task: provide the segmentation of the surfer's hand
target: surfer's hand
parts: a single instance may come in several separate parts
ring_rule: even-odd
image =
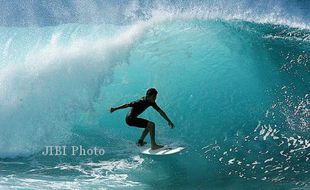
[[[169,123],[168,121],[168,125],[172,128],[174,128],[174,124],[170,121]]]
[[[111,107],[109,111],[111,112],[109,113],[113,113],[115,110],[115,108]]]

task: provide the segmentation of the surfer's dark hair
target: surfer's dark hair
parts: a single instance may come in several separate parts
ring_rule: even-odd
[[[146,93],[146,97],[147,96],[157,95],[158,93],[156,89],[154,88],[149,88]]]

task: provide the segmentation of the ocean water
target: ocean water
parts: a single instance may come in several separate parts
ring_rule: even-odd
[[[310,189],[310,110],[310,69],[309,65],[310,43],[310,1],[212,1],[60,1],[31,1],[22,3],[15,1],[1,2],[0,28],[0,189],[250,189]],[[176,126],[171,130],[164,119],[152,109],[148,109],[142,116],[156,123],[156,138],[159,143],[185,146],[186,150],[178,154],[167,156],[147,156],[141,154],[135,144],[142,130],[127,126],[124,119],[128,110],[121,110],[111,114],[108,109],[140,98],[150,86],[158,89],[157,103],[167,114]],[[96,147],[104,150],[104,155],[43,155],[46,146],[68,146],[83,146],[86,150]]]

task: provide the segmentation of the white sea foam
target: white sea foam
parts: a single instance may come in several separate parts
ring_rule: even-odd
[[[37,176],[28,175],[28,177],[21,177],[17,175],[9,175],[0,177],[0,189],[9,189],[11,188],[18,189],[26,186],[32,189],[101,189],[110,189],[112,188],[121,189],[130,187],[131,188],[143,187],[144,185],[139,182],[129,179],[128,178],[131,172],[139,167],[144,163],[144,159],[138,156],[134,156],[127,159],[114,160],[110,161],[92,162],[88,162],[82,163],[75,165],[67,163],[63,163],[53,167],[49,167],[47,166],[29,171],[29,173],[35,172],[46,171],[52,171],[61,173],[66,172],[79,173],[78,179],[73,176],[58,176],[55,178],[52,176]]]
[[[77,38],[68,43],[64,44],[60,42],[60,38],[64,38],[68,34],[57,31],[52,34],[48,43],[41,49],[32,49],[27,53],[23,62],[14,63],[3,65],[0,71],[0,121],[1,125],[0,144],[0,157],[11,157],[19,155],[27,155],[38,151],[46,145],[54,144],[65,142],[70,139],[72,120],[73,116],[81,110],[92,110],[92,103],[99,96],[100,86],[111,81],[112,68],[121,62],[125,62],[130,49],[148,27],[148,23],[140,22],[134,25],[129,26],[122,32],[111,37],[98,39],[95,41],[88,41],[87,39]],[[8,47],[12,40],[7,41]]]

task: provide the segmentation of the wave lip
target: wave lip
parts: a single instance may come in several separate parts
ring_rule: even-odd
[[[167,15],[167,13],[174,15],[183,15],[182,17],[200,18],[211,19],[209,18],[226,19],[238,19],[251,22],[276,24],[299,28],[310,29],[310,1],[292,1],[262,0],[258,1],[248,0],[210,0],[204,1],[196,0],[188,2],[183,0],[159,1],[143,1],[133,0],[120,3],[115,1],[101,3],[93,0],[81,1],[74,1],[72,0],[64,2],[60,0],[44,3],[37,1],[25,2],[21,4],[16,0],[2,2],[0,6],[1,10],[0,15],[0,25],[5,26],[30,26],[37,25],[41,26],[65,24],[68,23],[99,23],[122,24],[131,24],[135,22],[149,20],[161,15]],[[160,12],[163,14],[152,14],[155,12]]]

